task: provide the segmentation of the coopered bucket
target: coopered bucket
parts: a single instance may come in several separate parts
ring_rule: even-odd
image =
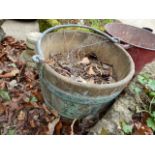
[[[48,106],[53,108],[57,110],[62,117],[73,119],[78,119],[84,117],[88,115],[96,115],[99,110],[103,109],[111,103],[121,92],[132,78],[134,74],[134,64],[132,59],[128,53],[120,46],[116,42],[118,41],[102,32],[90,27],[73,24],[69,25],[62,25],[50,28],[44,32],[38,41],[37,45],[37,49],[38,55],[35,55],[33,58],[38,64],[40,68],[40,82],[42,91],[45,101]],[[82,53],[88,53],[94,51],[99,60],[105,63],[113,65],[114,70],[116,75],[117,75],[118,81],[114,83],[108,84],[102,84],[80,83],[59,74],[47,64],[43,61],[48,59],[50,55],[54,55],[60,52],[65,55],[70,50],[75,51],[72,49],[78,49],[82,50]],[[84,29],[87,31],[82,31]]]

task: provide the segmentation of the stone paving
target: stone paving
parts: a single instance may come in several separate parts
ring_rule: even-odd
[[[33,21],[27,22],[15,20],[5,20],[5,21],[2,26],[2,27],[4,30],[7,36],[8,35],[15,37],[17,39],[22,40],[26,40],[26,35],[30,32],[38,32],[39,30],[39,26],[37,21]]]

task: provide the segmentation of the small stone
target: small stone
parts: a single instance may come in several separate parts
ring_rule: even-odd
[[[38,40],[41,35],[41,33],[39,32],[31,32],[27,34],[26,43],[28,48],[33,49],[35,49],[36,45],[36,44]]]

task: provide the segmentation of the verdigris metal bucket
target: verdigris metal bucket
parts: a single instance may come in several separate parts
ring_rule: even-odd
[[[72,119],[78,119],[84,117],[88,115],[97,115],[98,111],[110,104],[121,92],[132,78],[135,72],[133,60],[130,56],[122,47],[117,44],[115,39],[110,37],[106,34],[93,28],[87,26],[81,25],[72,24],[70,25],[62,25],[50,28],[44,32],[38,41],[37,45],[37,49],[38,55],[34,56],[33,58],[38,64],[40,68],[40,82],[42,91],[45,101],[48,106],[53,108],[57,110],[61,116]],[[112,65],[114,69],[118,79],[117,83],[106,84],[102,84],[80,83],[59,74],[47,64],[43,61],[48,59],[50,55],[54,55],[60,52],[64,54],[71,50],[80,48],[83,53],[95,52],[99,60]],[[75,27],[88,29],[92,31],[96,33],[88,32],[84,32],[80,30],[75,29]],[[60,31],[56,31],[56,30],[68,27],[71,28],[66,30]]]

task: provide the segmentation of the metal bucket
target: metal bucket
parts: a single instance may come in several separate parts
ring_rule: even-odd
[[[106,34],[102,32],[87,26],[73,24],[71,25],[62,25],[51,28],[45,31],[40,38],[37,44],[37,49],[38,55],[34,56],[33,58],[38,64],[40,68],[40,82],[42,91],[45,101],[48,106],[53,108],[57,110],[61,116],[72,119],[78,119],[84,117],[88,115],[96,115],[99,110],[103,109],[111,103],[121,92],[132,78],[134,74],[134,64],[132,59],[128,53],[120,46],[117,44],[115,39],[110,37]],[[83,53],[95,52],[100,61],[113,65],[113,67],[117,76],[118,80],[116,83],[106,84],[100,84],[80,83],[59,74],[47,64],[43,61],[49,58],[49,55],[54,55],[60,52],[64,54],[71,50],[80,48]],[[66,27],[78,27],[88,29],[95,32],[95,33],[79,31],[80,30],[70,30],[72,29],[55,32],[56,30],[61,29]]]
[[[107,24],[105,27],[106,31],[111,35],[118,38],[119,39],[124,43],[126,43],[129,45],[127,50],[133,59],[135,64],[136,72],[137,73],[139,73],[144,66],[148,63],[153,62],[151,61],[155,60],[155,34],[153,34],[149,28],[142,28],[144,29],[139,28],[129,25],[117,23],[113,23],[111,24]],[[123,47],[127,47],[126,45]]]

